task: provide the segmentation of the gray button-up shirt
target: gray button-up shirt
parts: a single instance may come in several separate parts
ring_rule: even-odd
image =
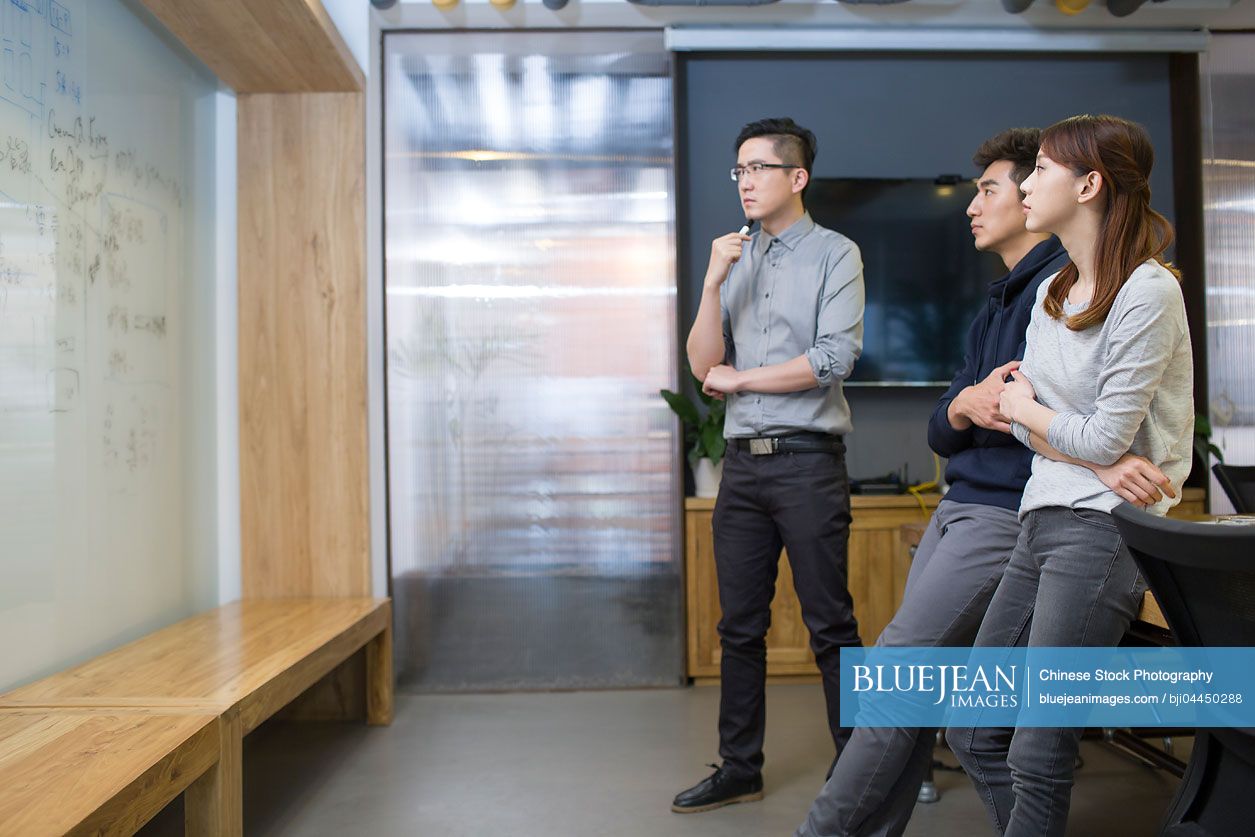
[[[849,376],[862,349],[864,301],[863,267],[858,246],[845,236],[815,224],[807,213],[775,238],[760,230],[753,234],[720,291],[726,363],[740,370],[783,363],[805,354],[819,387],[797,392],[777,394],[745,392],[728,395],[724,436],[734,438],[784,435],[804,431],[844,435],[851,430],[851,414],[840,383]]]

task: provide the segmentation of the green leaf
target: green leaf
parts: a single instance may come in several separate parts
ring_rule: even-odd
[[[713,464],[717,465],[721,461],[725,454],[726,450],[726,440],[723,436],[723,430],[721,425],[718,429],[717,441],[715,441],[712,448],[709,453]]]
[[[1219,462],[1223,463],[1223,453],[1211,440],[1213,430],[1208,416],[1196,413],[1194,429],[1194,450],[1200,461],[1206,462],[1209,454],[1213,456]]]
[[[714,400],[709,408],[707,421],[716,423],[722,432],[726,412],[726,401],[722,400]]]
[[[723,437],[722,428],[708,422],[701,427],[701,439],[702,455],[716,463],[722,457],[726,443]]]
[[[697,408],[687,396],[664,389],[659,392],[673,411],[685,424],[701,425],[702,421]]]

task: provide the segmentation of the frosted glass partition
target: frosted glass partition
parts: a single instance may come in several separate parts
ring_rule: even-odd
[[[67,666],[216,602],[213,320],[213,99],[217,82],[161,29],[137,3],[114,0],[30,0],[0,5],[0,429],[0,690]]]
[[[1204,166],[1204,215],[1206,242],[1207,304],[1206,308],[1210,414],[1217,442],[1229,464],[1255,465],[1255,303],[1255,109],[1255,34],[1215,34],[1202,65]],[[1231,512],[1232,507],[1213,479],[1212,511]]]
[[[581,687],[676,684],[682,667],[676,423],[656,392],[675,383],[676,351],[671,82],[660,33],[387,34],[384,43],[387,381],[390,559],[398,628],[397,657],[400,686],[428,690]]]

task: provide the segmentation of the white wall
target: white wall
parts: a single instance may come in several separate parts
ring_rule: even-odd
[[[237,125],[236,96],[226,88],[218,90],[214,101],[217,117],[215,199],[216,232],[214,246],[216,269],[215,317],[217,338],[216,350],[218,534],[218,605],[238,600],[241,594],[240,501],[239,464],[237,217]]]
[[[322,0],[324,6],[359,65],[365,70],[368,65],[370,54],[369,38],[370,34],[370,0]]]

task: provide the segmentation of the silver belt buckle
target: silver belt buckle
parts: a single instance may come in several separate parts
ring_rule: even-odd
[[[777,453],[777,444],[778,440],[774,438],[753,438],[749,440],[750,444],[750,451],[751,455],[765,455]]]

